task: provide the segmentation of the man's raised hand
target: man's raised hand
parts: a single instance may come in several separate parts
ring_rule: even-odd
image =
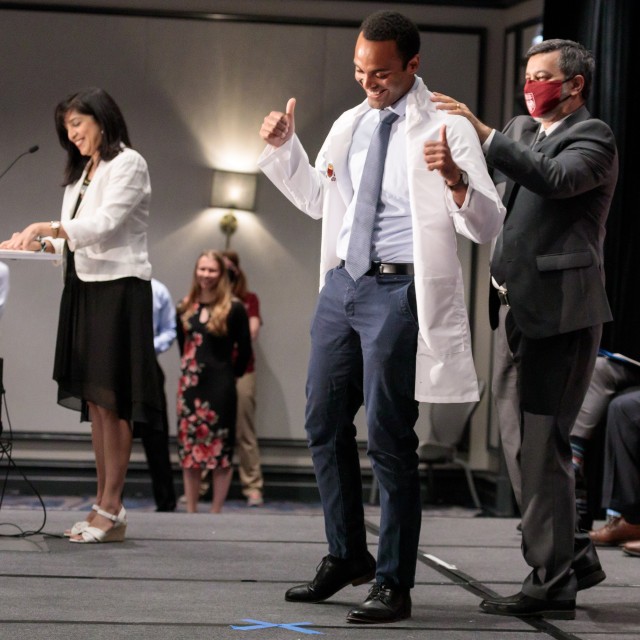
[[[290,98],[287,103],[285,113],[273,111],[264,118],[260,131],[260,135],[266,143],[276,147],[280,147],[290,139],[295,133],[295,123],[294,112],[296,104],[296,98]]]
[[[456,182],[458,178],[460,170],[452,159],[450,149],[447,140],[446,129],[446,125],[442,125],[440,131],[438,140],[432,141],[426,141],[424,145],[424,159],[430,171],[438,170],[446,181],[452,182]]]

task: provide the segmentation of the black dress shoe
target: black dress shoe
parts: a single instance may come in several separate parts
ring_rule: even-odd
[[[410,590],[406,588],[395,588],[384,585],[376,584],[371,589],[366,599],[362,605],[351,610],[347,616],[347,623],[387,623],[409,618],[411,614],[411,605]]]
[[[480,604],[481,610],[486,613],[498,615],[527,617],[536,616],[552,619],[571,620],[575,618],[575,600],[542,600],[528,596],[521,592],[512,596],[502,598],[498,597],[483,600]]]
[[[578,591],[590,588],[600,583],[606,579],[606,575],[599,562],[598,562],[582,568],[578,566],[573,566],[577,581],[577,589]]]
[[[360,585],[370,581],[375,577],[376,563],[372,555],[367,552],[366,556],[355,559],[340,559],[330,555],[325,556],[317,567],[314,579],[310,582],[290,588],[285,595],[285,600],[295,602],[306,602],[313,603],[322,601],[330,597],[343,588],[350,584],[354,586]]]
[[[606,579],[606,575],[602,568],[596,548],[586,532],[578,532],[574,539],[574,559],[572,563],[572,568],[575,574],[577,581],[577,590],[579,591],[587,589],[596,585]]]

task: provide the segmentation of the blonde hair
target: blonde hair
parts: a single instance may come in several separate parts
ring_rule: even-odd
[[[191,287],[189,293],[177,306],[177,310],[184,329],[188,330],[190,326],[189,320],[193,316],[194,310],[200,302],[201,289],[197,279],[197,270],[199,261],[204,257],[214,260],[218,264],[220,271],[220,277],[213,292],[213,300],[205,305],[210,315],[205,328],[211,333],[218,336],[226,335],[228,330],[227,319],[231,308],[232,298],[232,291],[225,262],[221,253],[214,250],[208,250],[202,252],[197,258],[194,268]]]

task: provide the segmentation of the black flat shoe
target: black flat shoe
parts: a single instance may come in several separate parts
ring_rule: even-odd
[[[410,590],[406,588],[396,588],[375,584],[371,589],[366,599],[362,605],[351,610],[347,616],[347,622],[356,624],[377,623],[385,623],[397,621],[411,617],[411,605]]]
[[[521,592],[512,596],[501,598],[484,599],[480,604],[480,608],[483,612],[496,615],[528,617],[534,616],[552,619],[570,620],[575,619],[575,600],[543,600],[530,597]]]
[[[285,595],[285,600],[293,602],[304,602],[313,603],[322,601],[330,597],[349,584],[356,586],[370,581],[375,577],[376,561],[368,551],[365,557],[354,559],[341,559],[328,555],[324,557],[316,569],[317,573],[311,582],[290,588]]]

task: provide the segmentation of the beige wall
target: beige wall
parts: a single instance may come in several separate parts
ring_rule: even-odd
[[[0,169],[33,144],[40,144],[40,152],[22,159],[0,183],[0,236],[6,237],[32,220],[58,219],[61,197],[60,180],[64,158],[53,131],[52,109],[67,93],[90,84],[105,87],[123,108],[134,144],[149,161],[153,188],[153,204],[149,236],[154,275],[167,284],[176,300],[187,291],[196,254],[203,248],[222,248],[224,241],[217,224],[222,212],[207,209],[211,167],[253,171],[262,145],[257,133],[264,114],[274,108],[284,108],[288,96],[298,97],[296,119],[300,137],[313,158],[335,116],[363,98],[352,78],[352,50],[357,29],[345,27],[186,20],[160,18],[0,10]],[[231,243],[240,254],[252,288],[260,294],[265,322],[258,347],[259,394],[258,429],[262,437],[303,438],[304,388],[308,350],[308,326],[317,293],[320,225],[295,210],[262,176],[259,182],[256,214],[239,214],[240,226]],[[10,300],[0,324],[0,355],[5,361],[4,381],[14,431],[86,432],[75,414],[57,407],[51,374],[61,285],[61,270],[48,264],[12,262]],[[476,10],[410,5],[397,7],[422,25],[487,28],[484,112],[489,124],[499,124],[503,36],[506,27],[541,13],[542,0],[535,0],[510,10]],[[424,33],[421,74],[430,85],[476,107],[478,58],[477,39],[466,34]],[[194,10],[357,21],[382,5],[377,3],[265,1],[193,2],[189,0],[75,3],[83,5]],[[479,315],[475,348],[480,376],[487,377],[490,339],[483,312]],[[473,433],[474,463],[481,468],[490,464],[484,448],[487,414],[480,412]],[[167,393],[171,403],[178,373],[178,354],[175,346],[160,359],[167,376]],[[481,248],[479,269],[486,269],[488,250]],[[461,242],[462,259],[469,261],[469,248]]]

